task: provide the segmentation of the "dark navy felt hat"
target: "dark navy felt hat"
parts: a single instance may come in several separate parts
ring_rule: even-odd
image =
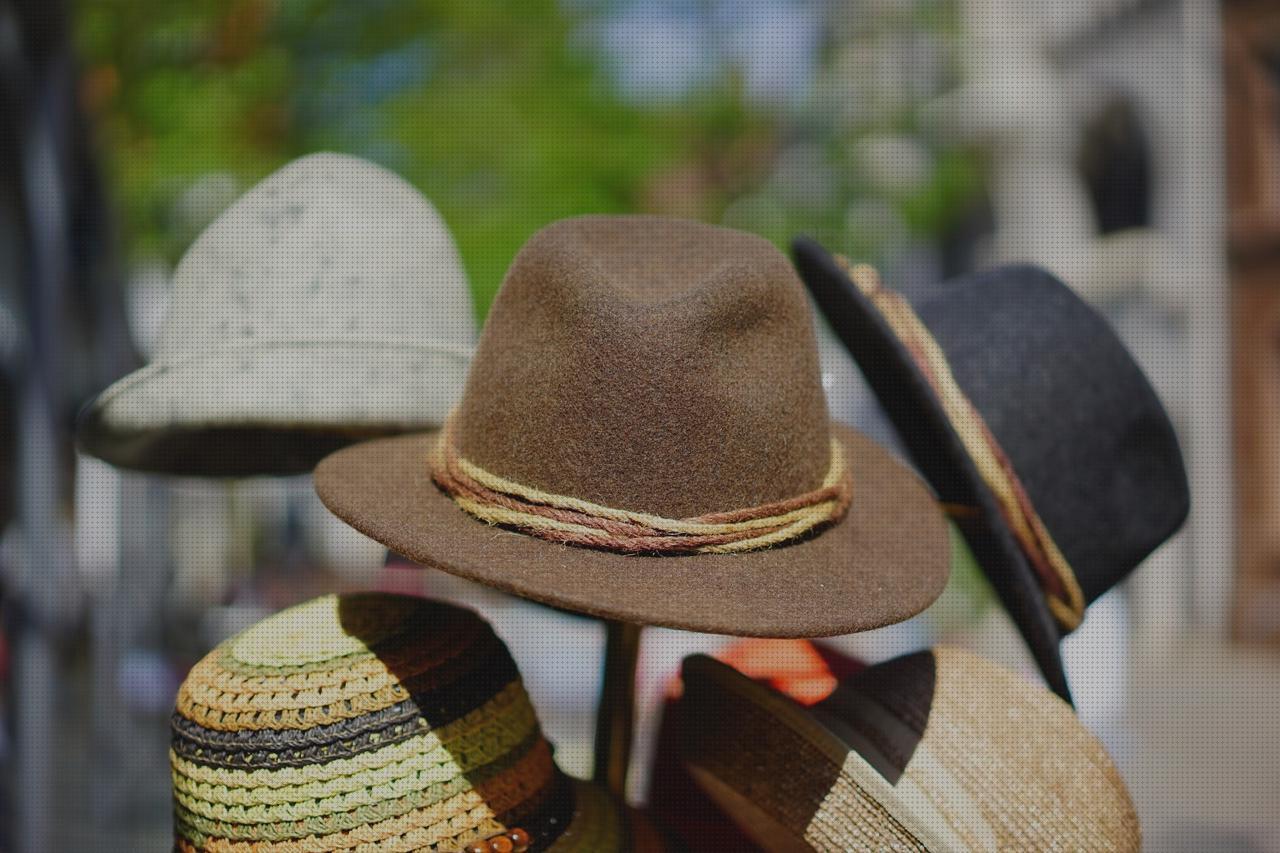
[[[1037,513],[1074,572],[1087,604],[1120,582],[1183,524],[1189,510],[1189,491],[1182,458],[1172,423],[1148,380],[1108,323],[1063,283],[1041,268],[1020,264],[957,279],[914,308],[917,316],[943,351],[953,377],[1004,452]],[[798,271],[829,323],[860,367],[918,467],[943,502],[979,510],[956,520],[979,562],[1028,643],[1050,687],[1070,701],[1059,648],[1063,630],[1052,615],[1036,575],[925,376],[898,335],[837,259],[811,240],[800,238],[792,244]]]

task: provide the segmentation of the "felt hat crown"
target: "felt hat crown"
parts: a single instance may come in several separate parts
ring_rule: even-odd
[[[1140,848],[1140,830],[1132,802],[1110,757],[1063,701],[1014,674],[960,649],[941,648],[881,663],[841,682],[828,698],[808,708],[710,658],[698,655],[684,661],[681,711],[685,725],[685,759],[695,780],[764,848],[772,851],[905,850],[938,853],[1017,853],[1034,850],[1080,850],[1134,853]]]
[[[192,245],[173,276],[171,304],[152,364],[116,383],[91,404],[82,421],[80,439],[86,450],[120,466],[192,475],[288,474],[308,471],[321,456],[357,438],[438,426],[459,395],[477,332],[470,295],[456,247],[439,214],[415,189],[393,173],[355,157],[324,153],[298,159],[262,181],[225,211]]]
[[[372,593],[318,598],[271,617],[221,645],[195,666],[181,687],[172,721],[171,757],[177,849],[185,851],[418,850],[496,853],[513,850],[612,851],[652,845],[651,830],[600,789],[560,775],[511,657],[490,627],[472,612],[437,602],[387,594]]]
[[[940,513],[913,475],[874,444],[829,420],[821,387],[811,317],[801,284],[783,255],[762,239],[728,229],[653,217],[585,217],[552,224],[531,238],[511,266],[485,327],[463,398],[442,435],[368,442],[335,454],[316,468],[316,489],[332,512],[409,558],[555,605],[631,621],[713,632],[797,636],[845,633],[905,619],[933,602],[946,578],[948,546]]]
[[[1189,511],[1189,491],[1181,453],[1171,420],[1142,371],[1109,324],[1062,282],[1035,266],[1010,266],[952,281],[911,310],[903,299],[857,273],[809,240],[795,242],[797,267],[823,312],[860,367],[920,469],[943,501],[957,511],[954,518],[1034,653],[1052,688],[1069,699],[1058,646],[1086,605],[1120,582],[1181,526]],[[1049,603],[1044,574],[1020,543],[993,487],[970,451],[977,434],[990,436],[1045,534],[1080,591],[1074,620]],[[954,401],[942,402],[947,393],[963,395],[974,416],[956,418]],[[949,374],[953,381],[939,383],[938,373]],[[932,358],[920,355],[936,343]]]

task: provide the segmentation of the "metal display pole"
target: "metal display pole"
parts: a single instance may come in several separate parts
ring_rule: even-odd
[[[49,850],[57,793],[53,775],[59,684],[59,642],[76,583],[70,545],[60,521],[63,496],[56,392],[60,375],[58,327],[68,274],[64,191],[49,90],[42,87],[23,140],[21,165],[30,243],[27,301],[30,319],[28,369],[20,423],[18,516],[26,547],[19,573],[24,616],[15,644],[17,807],[19,852]]]
[[[18,407],[16,499],[20,552],[8,578],[14,663],[12,706],[15,722],[12,827],[4,827],[16,852],[53,850],[60,804],[68,795],[57,783],[58,728],[64,716],[63,647],[79,604],[81,592],[66,515],[69,505],[65,466],[70,460],[65,416],[72,389],[67,368],[67,308],[87,298],[75,285],[90,279],[106,246],[99,238],[104,218],[78,111],[76,70],[70,46],[70,22],[66,6],[56,0],[0,0],[0,102],[7,119],[0,131],[0,155],[4,156],[2,181],[21,236],[20,295],[27,331]],[[101,366],[126,345],[122,325],[116,322],[115,335],[102,336],[109,350],[94,362]],[[103,306],[94,300],[95,317]],[[99,332],[113,325],[103,320]]]
[[[627,775],[630,763],[635,721],[635,681],[642,626],[609,620],[605,622],[606,638],[602,691],[596,723],[593,778],[620,799],[625,799]]]

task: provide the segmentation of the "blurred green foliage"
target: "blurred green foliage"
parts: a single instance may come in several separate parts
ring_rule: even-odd
[[[588,212],[652,212],[700,218],[754,231],[784,247],[796,233],[808,233],[836,250],[877,263],[907,243],[933,240],[972,196],[980,179],[975,153],[931,139],[920,124],[921,107],[955,80],[952,40],[956,29],[953,0],[906,0],[871,13],[859,0],[831,0],[815,55],[811,92],[783,104],[753,101],[732,61],[681,96],[639,100],[622,95],[598,46],[583,37],[593,19],[627,4],[613,0],[361,0],[79,0],[75,30],[83,69],[81,99],[94,119],[131,263],[177,260],[206,224],[248,187],[293,158],[317,150],[345,151],[379,162],[415,183],[436,205],[455,234],[483,317],[511,259],[532,232],[555,219]],[[964,621],[990,600],[972,558],[957,536],[952,606]],[[921,38],[930,73],[918,75]]]
[[[555,219],[584,212],[619,212],[645,208],[644,192],[651,178],[721,137],[767,132],[768,124],[713,98],[678,106],[647,107],[624,102],[613,92],[593,55],[571,48],[571,23],[554,0],[510,0],[484,3],[303,0],[169,3],[150,0],[91,0],[78,9],[78,40],[85,71],[84,97],[96,118],[133,257],[177,259],[208,216],[183,217],[182,195],[211,173],[234,176],[239,192],[295,156],[321,149],[344,150],[381,162],[417,184],[437,206],[456,235],[483,313],[514,252],[535,229]],[[714,217],[720,199],[707,192],[691,212]]]
[[[161,257],[172,264],[210,219],[247,187],[295,156],[317,150],[340,150],[366,157],[405,175],[435,203],[456,235],[483,315],[513,254],[535,229],[557,218],[588,212],[648,211],[696,217],[753,230],[783,245],[797,232],[809,232],[837,248],[874,261],[897,240],[929,238],[976,184],[973,160],[963,151],[941,150],[914,186],[886,191],[868,179],[857,158],[858,140],[881,132],[913,132],[919,98],[897,99],[890,108],[851,114],[843,105],[860,97],[857,79],[840,79],[843,35],[827,42],[815,94],[781,108],[751,103],[731,64],[686,95],[645,102],[620,96],[597,46],[581,37],[586,23],[621,4],[599,1],[569,5],[553,0],[364,0],[358,4],[340,0],[81,0],[77,8],[77,41],[84,67],[81,95],[96,121],[131,260]],[[927,28],[943,33],[953,25],[949,0],[917,0],[909,18],[860,27],[850,37],[860,50],[883,41],[882,33]]]

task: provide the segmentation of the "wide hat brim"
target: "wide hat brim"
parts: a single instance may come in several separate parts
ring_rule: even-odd
[[[944,499],[978,509],[975,514],[955,520],[996,592],[1027,643],[1049,687],[1068,702],[1072,701],[1060,650],[1062,634],[1048,606],[1037,577],[1004,520],[995,496],[987,487],[911,353],[877,309],[826,250],[813,241],[802,238],[792,244],[797,268],[825,317],[855,359],[923,472],[939,487]]]
[[[470,355],[462,347],[325,341],[284,343],[222,348],[179,363],[153,363],[118,380],[84,408],[77,426],[77,441],[82,450],[115,466],[149,473],[206,477],[281,476],[308,474],[323,457],[358,440],[438,428],[458,399],[465,384]]]
[[[910,677],[901,658],[864,671],[837,688],[838,705],[806,707],[714,659],[699,655],[684,660],[685,695],[703,732],[690,731],[685,757],[696,782],[748,833],[769,850],[924,849],[932,851],[1042,849],[1049,838],[1066,849],[1137,850],[1139,841],[1137,817],[1120,775],[1102,745],[1082,726],[1066,704],[1015,675],[963,650],[944,647],[908,657],[930,656],[930,664]]]
[[[661,853],[666,847],[661,837],[641,812],[631,808],[608,793],[601,786],[568,777],[562,776],[561,783],[569,786],[573,791],[574,807],[567,826],[545,849],[550,853],[609,853],[615,851],[633,853]],[[174,850],[183,853],[206,849],[179,834],[175,839]],[[259,846],[264,851],[279,849],[297,842],[286,840],[278,844],[266,843]]]
[[[697,654],[685,659],[682,669],[687,704],[696,701],[708,715],[697,715],[688,721],[709,726],[722,714],[730,722],[724,730],[752,737],[756,756],[747,745],[729,746],[716,740],[712,731],[702,737],[692,728],[687,735],[712,754],[685,749],[686,766],[701,789],[763,849],[799,853],[820,849],[810,835],[825,836],[848,827],[833,827],[818,816],[831,801],[844,811],[859,814],[858,836],[845,839],[845,846],[857,843],[878,845],[873,849],[952,851],[964,848],[941,844],[954,839],[928,836],[928,826],[903,826],[889,808],[896,798],[893,786],[838,735],[807,709],[773,689],[710,657]],[[748,761],[754,772],[741,772]],[[794,765],[803,760],[803,771]]]
[[[434,433],[375,440],[345,448],[320,462],[313,477],[317,493],[328,508],[351,526],[411,560],[545,604],[609,619],[709,633],[773,637],[821,637],[864,631],[903,621],[927,608],[940,595],[949,574],[950,544],[942,513],[928,489],[912,471],[875,443],[842,426],[833,424],[834,433],[843,445],[852,475],[853,496],[847,517],[808,539],[789,545],[745,553],[647,557],[563,545],[486,524],[461,510],[431,479],[427,455],[437,437]]]

